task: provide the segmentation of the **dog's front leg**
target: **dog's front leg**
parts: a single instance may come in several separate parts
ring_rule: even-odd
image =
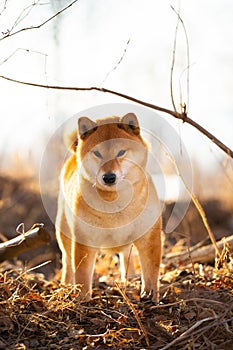
[[[64,234],[58,229],[57,228],[56,234],[58,243],[60,248],[62,252],[62,271],[61,282],[64,284],[73,284],[74,282],[74,275],[72,265],[72,240]]]
[[[135,242],[135,244],[138,250],[139,254],[141,269],[142,278],[141,297],[144,298],[151,298],[153,302],[159,302],[159,274],[161,259],[161,253],[162,249],[161,244],[162,244],[161,239],[161,233],[160,224],[158,223],[151,231],[141,238]]]
[[[80,244],[76,242],[73,242],[73,266],[75,273],[75,283],[81,285],[81,291],[80,296],[83,301],[88,301],[91,299],[92,291],[92,280],[95,262],[96,257],[97,249],[88,247]]]

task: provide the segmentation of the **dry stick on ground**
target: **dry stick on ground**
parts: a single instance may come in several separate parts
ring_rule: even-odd
[[[145,338],[146,343],[149,348],[150,346],[150,344],[148,335],[141,321],[139,316],[138,315],[137,311],[134,306],[132,302],[129,299],[126,294],[120,287],[116,282],[116,285],[120,293],[125,301],[132,311],[141,330],[143,335]]]
[[[193,298],[187,299],[182,299],[175,302],[165,304],[161,304],[155,305],[150,307],[151,310],[154,310],[166,308],[173,306],[176,306],[180,304],[186,304],[190,302],[194,302],[205,303],[205,305],[210,304],[215,304],[219,306],[222,306],[225,310],[225,303],[223,302],[218,301],[210,299],[201,298],[197,297]]]
[[[14,257],[24,252],[48,243],[50,242],[51,238],[48,232],[43,228],[43,224],[35,224],[30,230],[10,240],[3,243],[0,243],[0,263],[6,260],[12,259]]]
[[[215,247],[211,244],[201,247],[199,245],[197,250],[195,245],[190,251],[192,257],[192,261],[195,262],[205,263],[213,261],[215,258],[216,252]],[[185,261],[189,259],[189,254],[186,252],[183,253],[181,252],[177,253],[168,253],[165,258],[169,261],[170,260],[174,262],[177,261]],[[233,247],[233,235],[231,235],[223,240],[216,242],[217,246],[219,249],[223,249],[223,248],[225,244],[229,244]]]
[[[187,114],[184,110],[182,113],[175,112],[166,108],[161,107],[138,99],[128,95],[118,92],[106,88],[94,87],[69,87],[65,86],[49,85],[33,83],[19,80],[12,78],[6,76],[0,75],[0,78],[5,80],[24,85],[28,86],[48,89],[70,91],[97,91],[114,95],[128,100],[139,104],[152,109],[168,114],[172,116],[177,119],[181,120],[194,127],[208,138],[227,154],[229,156],[233,159],[233,151],[202,126],[187,116]]]
[[[178,345],[176,344],[186,339],[193,333],[193,331],[203,323],[209,321],[215,321],[216,319],[216,317],[210,317],[200,320],[179,336],[176,338],[171,342],[159,350],[164,350],[169,349],[171,346]],[[197,331],[199,332],[203,330],[201,329]]]
[[[200,320],[192,326],[186,331],[176,338],[171,342],[162,348],[159,349],[161,350],[165,350],[171,348],[172,345],[174,349],[174,346],[188,338],[190,337],[188,336],[193,336],[199,333],[203,333],[207,330],[214,327],[232,322],[233,318],[233,317],[220,321],[221,317],[222,316],[218,317],[210,317]],[[206,322],[207,321],[213,321],[213,322],[199,329],[195,330],[198,327],[204,322]]]

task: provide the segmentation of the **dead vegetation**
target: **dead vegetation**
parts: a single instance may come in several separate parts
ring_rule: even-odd
[[[41,274],[26,272],[22,266],[8,265],[2,265],[0,279],[0,293],[1,297],[0,308],[0,326],[1,330],[0,345],[2,349],[93,349],[214,349],[232,349],[233,331],[233,317],[232,276],[226,271],[215,272],[213,267],[206,267],[201,272],[199,266],[191,267],[187,266],[170,268],[162,277],[161,285],[162,297],[159,305],[141,302],[138,295],[140,282],[137,277],[127,286],[111,285],[111,283],[96,282],[92,301],[88,303],[80,303],[78,290],[71,287],[65,288],[54,281],[46,281]]]
[[[110,259],[99,256],[95,276],[93,299],[88,303],[80,303],[78,287],[63,287],[58,283],[60,255],[54,240],[48,247],[30,251],[13,260],[4,262],[0,267],[0,349],[154,349],[232,349],[233,333],[233,301],[232,288],[233,284],[231,247],[226,251],[226,255],[216,268],[211,264],[193,263],[191,252],[188,259],[167,259],[168,253],[190,252],[192,245],[203,239],[207,243],[207,237],[200,219],[191,205],[186,217],[186,222],[182,222],[173,234],[166,238],[161,279],[161,299],[158,305],[139,300],[140,280],[139,275],[135,275],[127,285],[119,283],[118,261],[117,257]],[[53,235],[53,228],[44,211],[38,190],[27,182],[17,181],[10,178],[0,177],[1,206],[0,210],[2,238],[13,238],[6,235],[23,220],[28,228],[34,222],[44,222],[46,227]],[[220,202],[204,202],[212,228],[218,228],[219,236],[230,234],[232,218],[230,208],[224,208]]]

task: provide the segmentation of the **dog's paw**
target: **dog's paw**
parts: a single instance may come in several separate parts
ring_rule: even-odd
[[[141,294],[140,301],[144,303],[151,304],[158,304],[159,300],[159,296],[158,293],[154,293],[151,289],[151,291],[145,291]]]

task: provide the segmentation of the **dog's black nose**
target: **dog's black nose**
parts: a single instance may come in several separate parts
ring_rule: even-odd
[[[105,184],[109,185],[113,185],[115,183],[116,179],[116,174],[114,173],[106,173],[102,176],[104,183],[105,181]]]

